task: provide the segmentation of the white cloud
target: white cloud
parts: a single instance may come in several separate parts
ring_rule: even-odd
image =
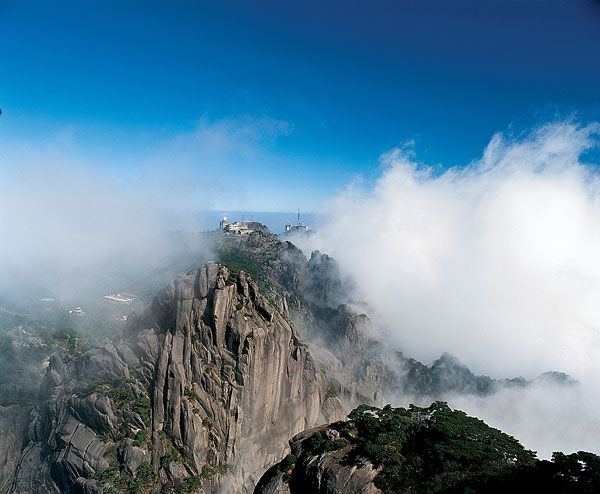
[[[326,205],[329,219],[310,242],[337,258],[344,270],[357,278],[357,296],[367,302],[381,322],[409,352],[427,361],[448,350],[476,369],[496,375],[517,374],[531,376],[549,368],[559,368],[580,376],[586,373],[599,350],[600,306],[597,302],[600,291],[600,211],[595,207],[596,174],[578,158],[591,145],[598,126],[580,127],[570,122],[545,126],[521,140],[511,140],[499,134],[493,137],[481,159],[462,168],[454,168],[437,175],[398,148],[382,155],[383,174],[371,190],[352,187]]]
[[[583,386],[569,392],[508,392],[480,402],[458,398],[450,400],[509,432],[525,439],[527,445],[546,454],[552,449],[590,448],[600,443],[600,423],[596,416],[600,400],[596,384],[600,382],[600,214],[597,204],[598,170],[582,162],[581,155],[596,143],[600,127],[596,124],[585,126],[564,122],[543,126],[530,134],[514,139],[498,133],[491,139],[480,160],[437,174],[400,148],[381,156],[382,174],[372,189],[353,185],[326,204],[324,223],[306,246],[329,253],[339,261],[342,271],[356,279],[354,297],[367,302],[371,317],[405,353],[428,363],[445,351],[454,354],[476,372],[499,377],[523,376],[530,378],[553,368],[569,373],[581,382]]]
[[[505,389],[490,397],[454,396],[448,399],[451,406],[462,410],[483,420],[488,424],[514,436],[527,448],[536,451],[541,458],[550,458],[553,452],[560,451],[568,453],[580,451],[590,451],[599,453],[600,421],[596,413],[599,403],[597,381],[592,381],[583,386],[561,387],[547,383],[537,383],[526,388]]]
[[[277,167],[283,159],[270,149],[275,140],[292,132],[292,124],[265,116],[243,116],[213,121],[204,116],[192,130],[153,139],[146,135],[133,132],[128,136],[114,129],[101,131],[71,124],[33,136],[17,137],[17,122],[9,120],[13,134],[3,142],[0,162],[0,288],[7,291],[42,284],[42,278],[52,271],[51,284],[71,282],[81,277],[81,270],[97,272],[126,252],[137,259],[138,268],[146,261],[153,266],[170,246],[157,245],[166,230],[197,231],[206,227],[199,212],[216,207],[231,209],[259,209],[259,203],[268,210],[270,182],[263,187],[257,183],[270,167]]]

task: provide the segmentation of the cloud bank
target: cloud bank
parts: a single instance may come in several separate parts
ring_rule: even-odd
[[[543,126],[528,134],[515,137],[495,134],[479,159],[465,166],[437,172],[442,167],[429,167],[417,161],[410,149],[394,149],[381,157],[382,174],[371,188],[356,183],[324,206],[323,224],[304,248],[317,248],[336,257],[342,270],[356,279],[354,297],[367,303],[369,315],[400,350],[427,363],[446,351],[455,355],[474,371],[496,377],[524,376],[528,379],[552,369],[567,372],[582,383],[573,390],[535,386],[524,391],[507,391],[482,401],[463,397],[450,397],[450,402],[521,438],[525,444],[548,456],[552,450],[597,449],[600,442],[600,422],[595,415],[600,403],[600,231],[600,191],[598,169],[581,158],[598,143],[599,126],[562,122]]]
[[[536,375],[545,370],[559,368],[580,377],[596,366],[600,350],[600,213],[598,205],[598,176],[594,168],[581,162],[580,155],[593,146],[600,127],[562,123],[545,126],[518,140],[498,134],[493,137],[480,159],[466,166],[438,173],[416,161],[409,151],[395,148],[381,158],[383,173],[371,190],[354,185],[326,204],[327,218],[310,243],[335,256],[344,270],[357,280],[355,297],[368,302],[373,314],[407,351],[428,362],[444,351],[452,352],[470,366],[493,375]]]
[[[129,169],[116,159],[111,160],[97,151],[88,149],[78,141],[77,129],[71,128],[31,142],[17,141],[4,146],[1,153],[0,182],[0,302],[44,296],[69,297],[104,289],[96,285],[123,283],[132,275],[139,275],[165,264],[175,249],[165,234],[186,225],[191,232],[195,230],[194,216],[188,213],[194,207],[198,209],[210,205],[208,198],[196,193],[202,179],[202,173],[185,180],[186,165],[182,162],[161,160],[158,154],[138,167]]]
[[[505,389],[489,397],[459,396],[447,397],[449,404],[483,420],[490,425],[514,436],[526,447],[537,452],[540,458],[550,458],[553,452],[558,451],[569,453],[583,450],[600,454],[600,419],[596,413],[600,404],[597,380],[587,380],[577,386],[569,387],[562,387],[555,384],[539,382],[522,389]]]
[[[164,234],[178,230],[197,232],[207,227],[205,211],[227,202],[233,209],[245,207],[256,194],[256,184],[249,179],[262,173],[280,157],[270,147],[280,137],[288,135],[294,130],[289,123],[265,116],[242,115],[238,117],[211,121],[205,116],[192,129],[169,134],[157,141],[138,131],[126,135],[115,129],[97,129],[74,125],[44,131],[40,135],[20,136],[12,129],[12,137],[4,138],[0,153],[0,304],[8,297],[14,300],[33,290],[40,296],[93,291],[109,271],[124,278],[162,267],[178,258],[200,263],[197,254],[201,250],[210,252],[209,246],[199,246],[197,237],[187,245],[177,245]],[[259,198],[269,198],[264,189]],[[183,271],[194,266],[179,266]],[[89,282],[81,287],[87,277]]]

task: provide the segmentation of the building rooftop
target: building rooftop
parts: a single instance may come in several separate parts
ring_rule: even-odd
[[[244,234],[251,234],[254,230],[250,227],[252,223],[248,221],[234,222],[230,222],[225,215],[219,224],[219,229],[226,233],[243,235]]]

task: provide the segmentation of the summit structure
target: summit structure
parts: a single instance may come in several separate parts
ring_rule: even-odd
[[[301,222],[300,217],[300,209],[298,209],[297,216],[297,223],[294,225],[290,224],[286,224],[284,228],[285,233],[297,233],[295,232],[309,233],[311,230],[308,226]]]
[[[243,235],[252,233],[254,231],[251,227],[250,222],[246,221],[237,222],[229,222],[227,216],[223,216],[219,224],[219,229],[226,233]]]

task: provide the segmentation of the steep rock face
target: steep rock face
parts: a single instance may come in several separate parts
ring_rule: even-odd
[[[29,415],[29,408],[15,405],[4,408],[0,408],[0,435],[0,492],[5,492],[9,487],[14,477],[14,474],[20,457],[22,441],[26,431]]]
[[[254,494],[299,494],[303,493],[326,494],[336,493],[353,494],[381,494],[380,490],[374,485],[374,479],[378,472],[368,460],[362,459],[357,462],[352,462],[347,459],[352,452],[352,445],[340,438],[340,434],[335,428],[328,426],[323,426],[298,434],[290,440],[291,452],[281,463],[274,466],[267,471],[256,486]],[[333,445],[326,452],[314,451],[313,439],[318,433]]]
[[[329,256],[314,250],[306,263],[302,272],[301,288],[305,301],[318,307],[327,307],[335,309],[341,304],[346,303],[351,287],[348,281],[343,281],[337,262]]]
[[[319,419],[323,397],[323,379],[305,348],[299,342],[295,331],[258,291],[256,285],[241,273],[235,284],[227,284],[227,271],[209,263],[196,273],[180,278],[154,300],[151,312],[164,337],[156,355],[155,382],[153,389],[153,433],[165,431],[186,460],[199,471],[207,463],[214,465],[232,464],[242,477],[250,481],[269,462],[282,455],[288,430],[300,431],[315,424]],[[131,325],[130,331],[142,331],[149,325],[142,317]]]
[[[377,327],[364,312],[369,312],[368,306],[352,299],[354,282],[342,274],[335,259],[318,251],[313,251],[308,259],[290,241],[282,241],[268,232],[243,236],[224,236],[221,251],[223,261],[233,264],[243,264],[256,273],[264,293],[268,293],[280,312],[295,322],[304,340],[310,343],[312,354],[320,367],[326,370],[329,393],[340,397],[348,409],[365,402],[382,405],[389,402],[412,400],[421,401],[447,398],[453,394],[490,395],[505,387],[525,386],[529,383],[524,378],[496,379],[474,373],[452,356],[444,354],[431,365],[426,365],[402,353],[402,347],[386,328]],[[569,385],[569,378],[556,377],[551,381]],[[393,333],[402,334],[401,329],[397,327]]]
[[[179,488],[185,492],[249,492],[266,467],[284,456],[288,437],[323,421],[337,420],[343,416],[340,402],[326,396],[324,378],[292,326],[259,291],[256,284],[242,272],[236,277],[214,262],[181,276],[158,294],[146,311],[130,317],[125,338],[89,351],[79,357],[51,358],[39,404],[32,411],[14,478],[0,476],[0,492],[105,492],[108,488],[118,492],[138,488],[151,492]]]

